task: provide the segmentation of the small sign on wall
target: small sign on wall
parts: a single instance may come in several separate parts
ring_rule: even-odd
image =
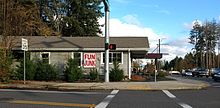
[[[84,53],[83,56],[84,60],[83,65],[85,68],[92,68],[96,67],[96,53]]]

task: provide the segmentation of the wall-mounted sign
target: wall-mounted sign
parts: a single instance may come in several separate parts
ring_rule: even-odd
[[[96,67],[96,53],[84,53],[83,58],[84,56],[84,60],[83,65],[85,68],[92,68]]]

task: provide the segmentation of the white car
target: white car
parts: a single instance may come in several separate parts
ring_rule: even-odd
[[[169,71],[169,74],[172,74],[170,75],[174,74],[178,74],[179,76],[180,72],[178,71]]]

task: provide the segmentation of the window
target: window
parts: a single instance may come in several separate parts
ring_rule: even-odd
[[[45,63],[46,63],[50,64],[50,59],[49,59],[50,57],[50,53],[44,53],[46,52],[42,53],[41,54],[41,58],[44,64]]]
[[[79,52],[74,52],[73,55],[73,59],[76,59],[78,62],[79,66],[81,66],[81,53]]]
[[[118,61],[117,62],[122,64],[122,53],[120,52],[109,52],[109,63],[113,63],[114,61]],[[102,53],[102,63],[105,63],[105,53]]]

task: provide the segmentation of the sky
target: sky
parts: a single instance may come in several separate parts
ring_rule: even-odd
[[[216,19],[218,23],[220,20],[220,0],[109,0],[110,8],[110,37],[118,36],[148,37],[150,46],[150,53],[157,47],[158,41],[160,38],[162,43],[161,48],[161,53],[167,53],[170,55],[164,55],[163,59],[169,61],[173,59],[177,56],[180,57],[184,57],[185,54],[191,52],[192,46],[188,43],[189,41],[188,39],[190,31],[192,28],[193,24],[196,20],[200,22],[209,21]],[[99,19],[100,24],[104,24],[104,18]],[[100,28],[104,31],[104,27]]]

